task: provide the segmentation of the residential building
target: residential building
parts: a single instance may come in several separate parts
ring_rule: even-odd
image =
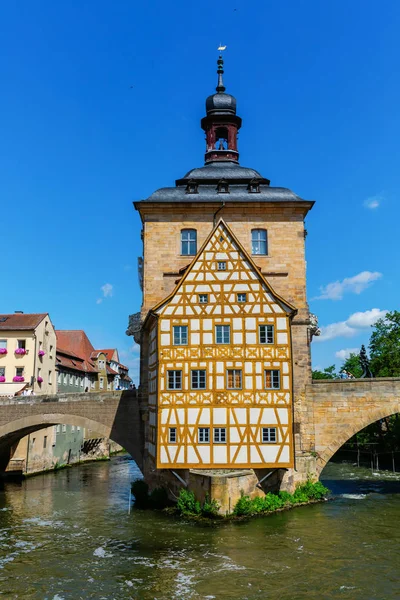
[[[108,371],[109,383],[113,386],[109,388],[114,390],[121,389],[129,389],[132,381],[128,374],[129,368],[123,365],[119,361],[119,355],[117,349],[104,349],[97,352],[103,352],[106,356]],[[110,382],[111,378],[110,376],[114,376],[113,382]]]
[[[57,363],[58,379],[61,391],[70,392],[75,391],[77,387],[90,391],[107,391],[108,385],[107,360],[103,351],[96,351],[86,334],[83,330],[56,330],[57,337],[58,359]],[[81,387],[81,377],[84,376],[84,382]],[[78,386],[75,384],[78,376]]]
[[[20,311],[10,314],[0,314],[0,395],[12,395],[26,389],[36,394],[51,394],[56,392],[57,386],[55,369],[56,351],[56,337],[54,328],[48,313],[32,314],[25,314]]]

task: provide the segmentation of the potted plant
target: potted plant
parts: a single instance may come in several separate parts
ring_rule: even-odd
[[[26,350],[25,348],[16,348],[15,350],[15,354],[20,355],[25,355],[27,351]]]
[[[8,353],[7,348],[2,348],[4,347],[0,348],[0,355],[6,355]]]
[[[6,381],[6,380],[5,376],[0,376],[0,382],[2,383]]]
[[[45,351],[43,350],[39,350],[38,355],[41,359],[45,354]]]
[[[40,385],[43,381],[43,378],[40,376],[37,377],[37,381]]]
[[[24,382],[24,380],[25,380],[23,376],[14,376],[13,378],[13,382]]]

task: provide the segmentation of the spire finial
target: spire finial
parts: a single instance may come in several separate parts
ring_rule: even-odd
[[[217,93],[221,93],[225,92],[225,87],[223,83],[223,75],[224,71],[223,67],[224,63],[222,56],[222,51],[226,50],[226,46],[219,45],[218,49],[220,53],[217,63],[218,67],[217,71],[218,77],[218,84],[216,88]]]

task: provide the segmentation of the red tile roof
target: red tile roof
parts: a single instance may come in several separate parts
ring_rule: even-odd
[[[117,349],[103,349],[101,350],[97,350],[97,352],[101,352],[105,354],[108,362],[109,360],[109,362],[114,359],[113,358],[114,353],[116,353],[117,357],[116,363],[119,359],[118,357],[118,353]]]
[[[56,354],[56,366],[61,366],[72,370],[76,370],[82,372],[86,372],[85,361],[79,358],[65,354],[65,355],[57,351]]]
[[[67,351],[76,355],[84,360],[86,372],[90,372],[97,373],[98,371],[95,364],[91,361],[91,356],[94,351],[92,344],[83,330],[56,330],[57,342],[57,348],[60,347]]]
[[[15,313],[10,314],[0,314],[0,330],[31,330],[35,329],[48,314],[48,313],[33,314]]]

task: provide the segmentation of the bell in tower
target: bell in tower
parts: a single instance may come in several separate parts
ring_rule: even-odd
[[[202,119],[201,126],[206,134],[206,147],[205,162],[208,163],[216,161],[226,161],[238,163],[239,154],[237,148],[237,135],[242,123],[241,118],[236,115],[236,100],[232,95],[225,93],[225,87],[223,83],[223,60],[220,54],[217,64],[218,84],[216,88],[217,93],[208,97],[206,101],[206,110],[207,116]]]

